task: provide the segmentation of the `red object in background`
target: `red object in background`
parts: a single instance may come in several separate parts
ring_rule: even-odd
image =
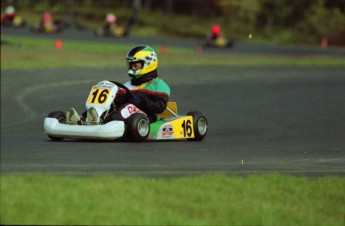
[[[195,52],[199,54],[200,53],[202,52],[202,46],[200,45],[196,45],[195,48]]]
[[[214,35],[218,35],[217,36],[221,34],[221,29],[220,25],[216,24],[214,24],[211,29],[211,33]]]
[[[164,45],[165,46],[161,46],[161,51],[163,55],[167,54],[168,48],[168,47]]]
[[[62,41],[63,40],[59,39],[55,41],[55,46],[57,50],[61,50],[62,48]]]
[[[321,48],[327,48],[328,46],[328,39],[326,38],[322,38],[320,44]]]
[[[16,15],[15,8],[12,6],[8,6],[8,8],[7,6],[5,10],[5,14],[1,19],[1,23],[5,23],[12,22],[14,19]]]
[[[49,11],[45,11],[42,16],[41,21],[43,23],[52,22],[53,21],[51,13]]]

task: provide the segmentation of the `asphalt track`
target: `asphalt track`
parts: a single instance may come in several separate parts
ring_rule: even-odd
[[[328,175],[345,176],[345,66],[333,67],[323,66],[230,66],[186,66],[159,68],[160,76],[170,84],[172,92],[171,100],[177,101],[180,114],[186,113],[191,110],[199,110],[207,116],[209,124],[208,134],[202,142],[179,141],[134,143],[117,141],[89,141],[67,140],[60,142],[53,142],[43,133],[43,120],[48,113],[55,110],[65,110],[73,106],[80,112],[84,110],[84,103],[92,84],[100,80],[109,79],[125,82],[126,69],[117,67],[97,68],[32,69],[24,70],[1,70],[1,175],[31,172],[77,175],[111,174],[116,175],[134,175],[163,177],[193,175],[204,173],[223,173],[239,175],[257,174],[275,172],[311,176],[324,176]],[[244,45],[240,45],[231,51],[253,51],[257,54],[269,54],[271,50],[259,47],[255,51]],[[309,51],[286,48],[286,54],[308,54]],[[344,51],[335,50],[328,53],[332,55],[343,55]],[[179,41],[175,44],[188,45],[191,41]],[[75,38],[81,38],[86,36],[70,35]],[[133,38],[126,41],[137,41]],[[14,31],[19,36],[21,32]],[[316,48],[314,54],[320,50]]]

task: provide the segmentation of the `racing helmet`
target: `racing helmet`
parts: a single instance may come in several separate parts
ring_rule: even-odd
[[[149,46],[145,45],[141,45],[133,48],[129,51],[126,58],[128,65],[129,70],[128,72],[129,76],[135,79],[137,79],[157,69],[158,65],[158,59],[157,55],[153,49]],[[136,63],[141,63],[141,67],[137,70],[133,70],[131,66]]]
[[[112,13],[108,13],[106,16],[106,20],[105,18],[106,23],[111,24],[116,23],[117,17],[116,19],[116,15]]]
[[[220,35],[221,31],[221,29],[220,25],[216,24],[214,24],[211,29],[211,33],[215,35]]]
[[[42,15],[42,21],[45,22],[52,22],[53,20],[51,13],[48,11],[44,11]]]
[[[6,11],[5,9],[6,15],[14,15],[15,13],[15,8],[13,6],[10,6],[6,7]]]

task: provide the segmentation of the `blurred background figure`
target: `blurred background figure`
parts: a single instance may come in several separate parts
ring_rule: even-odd
[[[117,25],[117,20],[116,15],[112,13],[108,13],[106,16],[104,25],[103,29],[104,27],[104,32],[106,32],[116,29]]]
[[[44,32],[46,33],[50,33],[54,32],[56,28],[55,27],[53,19],[51,13],[49,11],[44,11],[40,20],[40,22],[39,29]]]
[[[16,14],[15,9],[13,6],[7,6],[5,10],[5,14],[1,20],[1,23],[4,25],[8,25],[12,24]]]
[[[205,45],[207,46],[205,47],[232,47],[233,45],[233,41],[229,40],[223,36],[221,26],[217,24],[213,24],[211,28],[210,34],[207,36]]]
[[[124,28],[117,23],[117,18],[115,14],[113,13],[108,13],[105,18],[103,27],[102,29],[98,29],[95,33],[97,36],[114,37],[122,37],[125,35],[124,32]]]
[[[22,19],[20,16],[16,15],[16,11],[14,7],[15,6],[10,5],[6,7],[5,10],[4,16],[1,19],[1,25],[4,26],[10,27],[14,26],[17,27],[21,26],[25,26],[26,24]]]
[[[61,32],[63,29],[63,27],[59,26],[59,24],[54,21],[53,18],[52,13],[51,15],[50,11],[47,10],[43,12],[39,22],[39,25],[35,27],[36,26],[31,27],[31,31],[33,31],[45,33],[52,33]]]
[[[220,37],[222,36],[222,31],[220,25],[216,24],[212,26],[211,29],[211,34],[209,38],[211,40],[215,40]]]

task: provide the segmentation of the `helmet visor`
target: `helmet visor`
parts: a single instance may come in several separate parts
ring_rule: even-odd
[[[137,71],[143,68],[144,64],[144,62],[142,61],[138,61],[134,62],[130,62],[128,63],[129,69],[133,71]]]

